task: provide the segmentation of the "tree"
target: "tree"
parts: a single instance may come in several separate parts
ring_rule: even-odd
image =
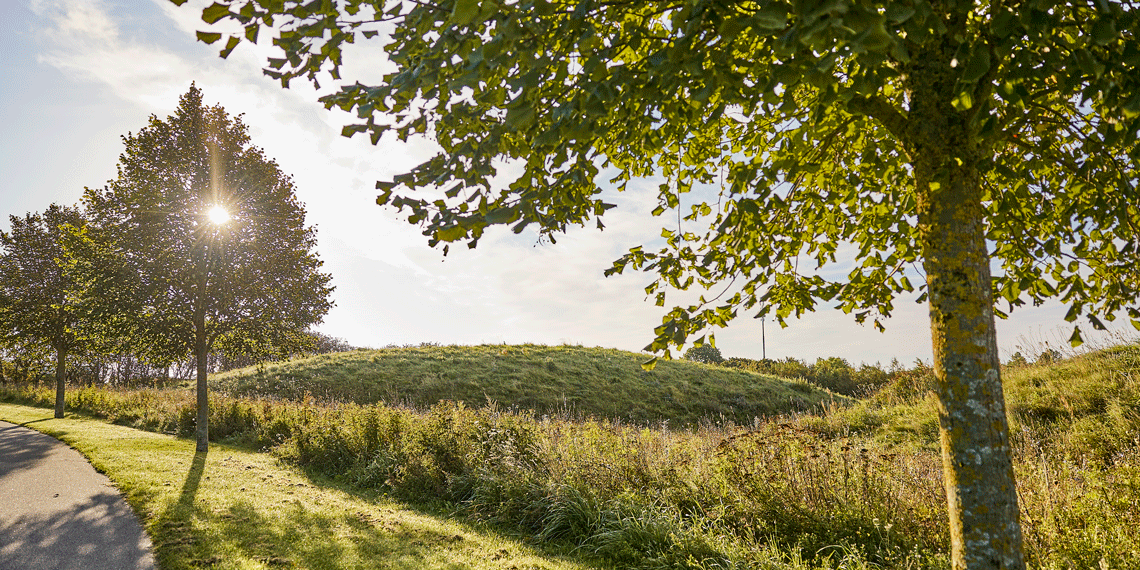
[[[845,0],[676,1],[446,0],[435,2],[266,2],[223,0],[203,10],[204,21],[244,25],[244,34],[228,35],[222,56],[271,23],[283,57],[270,59],[265,73],[282,81],[338,74],[348,44],[386,32],[384,49],[396,69],[378,85],[347,84],[321,99],[326,106],[356,111],[362,122],[346,126],[343,134],[429,136],[443,149],[438,155],[389,182],[378,183],[379,203],[407,213],[434,245],[465,241],[472,248],[490,225],[511,224],[516,232],[532,224],[549,237],[606,212],[603,190],[651,174],[665,177],[655,215],[673,212],[703,233],[669,221],[660,250],[633,247],[608,273],[635,268],[658,275],[648,290],[664,306],[666,289],[734,283],[725,297],[671,309],[648,348],[663,353],[710,326],[724,326],[743,309],[784,320],[826,302],[881,327],[897,294],[918,290],[930,311],[954,568],[1023,568],[1021,537],[994,322],[996,297],[1015,307],[1057,297],[1096,328],[1123,311],[1140,323],[1137,174],[1140,85],[1137,4],[1130,2],[895,0],[874,3]],[[816,270],[841,258],[855,262],[846,278],[828,279]],[[720,186],[716,199],[681,202],[690,189]],[[522,171],[509,185],[493,182],[504,160]],[[224,35],[203,30],[197,37],[211,44]]]
[[[66,366],[68,353],[81,345],[84,339],[79,330],[81,317],[73,301],[79,287],[73,275],[67,270],[64,243],[70,228],[81,228],[86,220],[77,208],[52,204],[42,213],[29,213],[23,218],[9,216],[10,232],[0,231],[0,321],[0,342],[7,344],[39,345],[50,348],[55,354],[56,399],[54,417],[64,418]]]
[[[146,128],[124,137],[125,149],[119,160],[118,177],[101,190],[88,188],[84,197],[95,227],[87,244],[91,281],[89,298],[109,304],[104,314],[119,316],[123,329],[142,343],[144,353],[157,362],[168,363],[191,354],[196,360],[197,398],[197,450],[206,452],[208,441],[207,355],[214,348],[257,357],[302,349],[307,327],[320,321],[330,308],[330,276],[319,271],[322,264],[314,251],[315,230],[304,225],[304,209],[295,197],[293,182],[251,142],[240,117],[230,117],[221,106],[204,106],[201,91],[192,85],[173,115],[162,120],[152,116]]]
[[[1011,367],[1023,367],[1029,364],[1027,359],[1022,355],[1019,350],[1012,355],[1007,364]]]
[[[700,346],[694,346],[690,348],[684,353],[683,358],[691,361],[709,364],[719,364],[725,361],[719,349],[709,344],[704,344]]]

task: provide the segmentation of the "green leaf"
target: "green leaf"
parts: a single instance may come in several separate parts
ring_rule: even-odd
[[[220,57],[227,58],[236,46],[240,44],[241,38],[234,36],[230,36],[224,49],[220,51]]]
[[[520,130],[525,129],[531,125],[534,121],[536,113],[533,104],[526,102],[517,107],[510,109],[504,123],[512,130]]]
[[[229,6],[217,2],[204,9],[202,13],[202,20],[209,24],[213,24],[222,19],[230,15],[228,7]]]
[[[449,242],[454,242],[466,236],[467,232],[461,225],[454,225],[449,227],[437,230],[436,236],[440,241]]]
[[[458,27],[466,26],[478,16],[480,7],[479,0],[456,0],[449,22]]]
[[[1100,331],[1106,330],[1107,328],[1100,319],[1093,315],[1089,315],[1088,318],[1093,326],[1094,329]]]
[[[341,135],[344,137],[351,137],[358,133],[363,132],[368,130],[368,126],[363,124],[351,124],[343,127]]]
[[[1092,29],[1092,37],[1095,43],[1102,46],[1106,45],[1117,39],[1118,35],[1114,20],[1106,17],[1094,23]]]
[[[768,2],[753,14],[753,20],[759,29],[776,30],[784,29],[787,24],[787,11],[781,4],[774,2]]]
[[[496,224],[509,223],[513,218],[513,211],[509,208],[500,207],[492,210],[484,217],[485,221],[489,224]]]
[[[1105,66],[1097,60],[1093,54],[1087,49],[1082,48],[1073,52],[1078,65],[1086,74],[1093,75],[1098,77],[1104,73]]]
[[[1083,339],[1081,335],[1079,327],[1074,327],[1073,332],[1069,339],[1070,345],[1073,347],[1077,347],[1083,344]]]
[[[653,371],[658,361],[658,357],[655,356],[650,359],[641,363],[641,368],[646,371]]]
[[[1134,118],[1140,115],[1140,93],[1137,93],[1131,100],[1122,107],[1122,110],[1126,118]]]
[[[964,90],[952,99],[951,103],[956,110],[961,111],[966,111],[973,107],[973,97],[970,90]]]
[[[898,24],[905,22],[915,15],[916,11],[914,7],[898,2],[890,2],[886,9],[885,16],[891,23]]]
[[[977,81],[989,71],[991,64],[989,50],[984,46],[978,46],[963,70],[961,80],[968,83],[973,83]]]
[[[223,34],[210,32],[197,31],[196,34],[198,40],[203,42],[207,44],[212,44],[219,40]]]
[[[1079,316],[1080,310],[1076,304],[1070,306],[1064,318],[1065,322],[1074,322]]]

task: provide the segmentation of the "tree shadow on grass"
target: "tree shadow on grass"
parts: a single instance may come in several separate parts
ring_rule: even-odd
[[[423,517],[449,521],[464,532],[489,538],[493,537],[504,543],[513,543],[515,552],[508,555],[503,549],[493,554],[496,564],[492,566],[515,570],[547,568],[551,566],[534,559],[538,558],[554,562],[567,563],[585,568],[603,567],[601,561],[584,553],[569,543],[534,541],[532,536],[518,529],[466,519],[456,513],[457,504],[440,501],[435,503],[397,501],[385,496],[385,502],[390,501],[401,509]],[[300,470],[313,486],[321,489],[338,491],[363,502],[375,504],[381,495],[379,490],[336,481],[311,470],[304,469]],[[401,539],[409,539],[413,547],[437,548],[442,544],[453,544],[465,540],[455,535],[437,536],[438,533],[408,528]],[[346,523],[355,525],[364,524],[374,518],[363,513],[343,517]],[[526,563],[515,563],[509,560],[523,552],[530,553],[530,561]],[[390,529],[390,524],[379,522],[381,527]],[[383,566],[388,567],[405,568],[405,566]],[[413,564],[406,568],[419,567]]]
[[[503,562],[499,567],[536,570],[553,567],[535,557],[509,547],[494,552],[482,543],[485,538],[440,531],[423,522],[381,508],[332,515],[308,509],[298,504],[284,505],[282,510],[270,516],[249,502],[240,501],[216,516],[210,542],[228,541],[232,544],[218,544],[223,550],[241,552],[244,556],[272,567],[302,567],[316,570],[369,569],[416,570],[426,568],[457,570],[487,566],[488,559]]]
[[[197,453],[192,460],[180,493],[151,526],[158,561],[163,569],[232,568],[248,566],[252,562],[271,568],[307,568],[316,570],[367,569],[406,570],[429,568],[447,570],[489,567],[520,570],[537,570],[563,567],[566,561],[589,567],[576,559],[547,554],[518,542],[516,538],[468,525],[438,522],[441,514],[409,509],[387,502],[377,504],[375,494],[348,493],[360,502],[335,510],[319,506],[328,499],[322,493],[334,490],[347,491],[338,485],[313,480],[313,485],[297,483],[277,494],[258,496],[237,495],[225,502],[199,500],[199,486],[205,479],[227,477],[226,468],[207,463],[205,454]]]
[[[202,544],[199,538],[200,532],[195,531],[194,524],[195,519],[201,518],[202,512],[194,503],[205,469],[207,452],[195,452],[177,501],[171,504],[158,518],[151,531],[155,544],[156,557],[163,568],[184,568],[186,563],[193,565],[204,560],[215,560],[216,556],[210,554],[209,544]],[[191,547],[200,550],[205,547],[207,558],[185,557],[185,551]]]

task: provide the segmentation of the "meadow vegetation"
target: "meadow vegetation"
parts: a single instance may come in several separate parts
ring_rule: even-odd
[[[209,383],[216,392],[240,397],[300,399],[312,398],[320,402],[350,402],[363,405],[381,402],[426,408],[444,399],[477,407],[496,402],[501,408],[543,415],[555,414],[576,417],[616,418],[637,423],[668,423],[673,426],[695,425],[702,421],[729,421],[740,424],[750,423],[754,417],[811,410],[833,400],[844,403],[850,400],[802,381],[686,361],[661,362],[650,372],[641,368],[645,355],[613,349],[574,346],[510,345],[442,346],[425,345],[325,354],[233,370],[212,376]]]
[[[360,490],[319,476],[311,477],[269,455],[237,446],[214,443],[208,453],[195,453],[194,442],[74,415],[64,419],[52,419],[50,410],[0,403],[0,419],[34,428],[58,438],[80,451],[115,483],[139,517],[151,539],[159,569],[168,570],[235,570],[305,568],[328,570],[499,570],[512,567],[530,570],[586,570],[597,566],[567,558],[555,551],[429,511],[412,509],[376,490]]]
[[[812,411],[787,411],[738,423],[717,418],[680,429],[671,423],[630,421],[600,414],[547,413],[542,416],[511,408],[507,398],[479,406],[443,401],[427,408],[396,404],[236,396],[217,397],[211,404],[212,436],[235,444],[249,445],[348,487],[387,495],[412,504],[430,505],[529,539],[575,551],[609,568],[948,568],[945,498],[929,369],[917,367],[892,371],[878,389],[853,405],[827,404]],[[1034,568],[1140,568],[1140,350],[1140,345],[1129,344],[1051,363],[1006,368],[1005,378],[1028,559]],[[186,390],[122,390],[87,387],[69,391],[68,407],[142,429],[187,436],[193,432],[194,402]],[[1,390],[4,401],[50,406],[52,394],[47,388],[8,384]],[[616,390],[611,399],[629,397]]]

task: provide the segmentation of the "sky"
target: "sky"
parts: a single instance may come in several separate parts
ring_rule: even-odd
[[[333,277],[335,306],[316,329],[357,346],[376,347],[424,343],[457,344],[505,343],[576,344],[639,351],[651,341],[665,311],[643,293],[653,276],[637,272],[606,278],[602,272],[631,247],[655,242],[663,220],[648,215],[656,204],[656,180],[646,180],[608,198],[620,207],[605,214],[606,231],[574,227],[555,244],[538,242],[536,234],[490,231],[474,250],[456,246],[446,258],[415,228],[376,204],[375,180],[387,180],[435,154],[431,141],[384,141],[373,147],[364,136],[350,139],[339,136],[350,115],[324,110],[313,87],[298,79],[287,90],[261,72],[266,56],[275,53],[265,37],[258,45],[244,43],[225,61],[217,56],[218,47],[196,41],[194,32],[208,27],[199,20],[204,0],[177,7],[165,0],[5,0],[0,3],[0,210],[0,229],[8,229],[7,215],[41,211],[51,203],[78,204],[85,187],[100,188],[115,176],[123,136],[145,126],[150,115],[166,118],[193,81],[203,91],[206,104],[220,104],[232,115],[242,114],[253,142],[295,179],[298,196],[307,209],[307,223],[317,228],[319,256]],[[763,324],[744,313],[726,329],[715,329],[717,345],[724,356],[814,359],[838,355],[854,364],[931,361],[931,343],[927,307],[911,298],[898,299],[883,334],[822,303],[816,311],[781,328],[771,321]],[[1043,343],[1062,344],[1064,307],[1053,304],[1017,309],[1009,319],[997,323],[1003,361],[1019,349],[1031,357]],[[347,53],[343,75],[348,81],[377,82],[390,68],[378,43],[363,42]]]

